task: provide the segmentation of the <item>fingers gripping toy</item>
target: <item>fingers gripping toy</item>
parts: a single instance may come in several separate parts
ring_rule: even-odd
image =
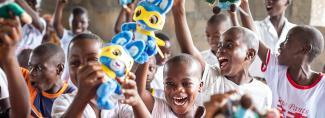
[[[32,20],[31,16],[26,13],[18,4],[10,0],[2,0],[2,2],[0,4],[0,17],[6,19],[12,18],[12,14],[14,16],[18,16],[22,22],[26,24],[30,24],[32,21]]]
[[[213,12],[216,14],[220,13],[222,9],[223,10],[229,10],[233,12],[235,12],[236,8],[238,8],[239,4],[240,6],[241,1],[239,0],[219,0],[219,2],[217,6],[214,5],[216,5],[218,1],[216,0],[205,0],[213,6],[216,6],[213,8]]]
[[[117,82],[116,78],[122,78],[123,80],[128,79],[124,76],[131,70],[134,60],[134,58],[138,58],[140,55],[144,50],[144,46],[145,46],[144,42],[140,41],[135,41],[131,42],[131,38],[133,37],[127,37],[123,40],[118,40],[121,42],[117,42],[113,41],[109,44],[101,49],[100,55],[100,59],[99,59],[102,65],[102,68],[106,75],[105,80],[105,81],[107,81],[100,85],[100,86],[97,90],[97,97],[98,95],[97,101],[98,107],[101,109],[112,109],[116,106],[118,98],[122,96],[121,89],[121,85]],[[131,34],[127,34],[125,35],[129,35]]]
[[[119,0],[119,4],[129,12],[132,10],[127,6],[127,5],[135,1],[133,0]]]
[[[141,55],[140,57],[135,59],[136,62],[141,64],[145,62],[150,58],[148,57],[155,55],[158,51],[161,57],[163,57],[163,55],[160,50],[158,46],[163,46],[165,45],[164,41],[163,41],[155,36],[154,31],[161,30],[162,30],[163,27],[165,23],[165,14],[171,9],[173,4],[173,0],[144,0],[139,2],[135,10],[135,12],[133,18],[135,22],[125,23],[122,26],[122,32],[114,36],[112,40],[124,40],[124,39],[126,35],[124,34],[132,34],[129,36],[132,36],[134,41],[142,41],[145,43],[145,47],[144,51]],[[126,32],[131,32],[129,33],[124,33]]]

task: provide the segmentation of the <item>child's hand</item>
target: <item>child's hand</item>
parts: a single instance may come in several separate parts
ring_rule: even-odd
[[[129,104],[130,106],[134,106],[139,105],[139,104],[141,100],[141,99],[138,93],[136,84],[135,80],[135,76],[134,74],[130,72],[127,76],[128,76],[128,77],[127,81],[122,84],[123,89],[122,90],[123,95],[124,93],[125,99],[124,99],[120,101],[124,104]]]
[[[0,52],[1,50],[0,57],[0,64],[5,63],[5,61],[9,61],[12,59],[16,58],[15,56],[15,52],[18,44],[22,36],[20,22],[18,17],[15,18],[17,19],[0,19]]]
[[[77,72],[78,90],[77,96],[86,101],[88,101],[95,97],[97,88],[104,82],[104,78],[105,74],[102,70],[101,66],[99,62],[90,62],[86,65],[84,65],[79,68]]]

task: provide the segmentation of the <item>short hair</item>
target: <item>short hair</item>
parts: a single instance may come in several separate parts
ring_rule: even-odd
[[[93,40],[97,42],[101,45],[102,45],[102,39],[98,36],[96,34],[90,33],[83,33],[79,34],[74,37],[73,37],[68,46],[67,54],[69,54],[70,50],[70,45],[75,42],[79,41],[88,40]]]
[[[65,60],[65,55],[64,51],[61,47],[56,45],[52,43],[45,43],[43,44],[42,44],[35,48],[32,52],[33,55],[42,56],[42,57],[55,58],[56,61],[57,59],[57,63],[61,63],[64,64]]]
[[[76,17],[74,16],[85,14],[87,17],[88,20],[88,13],[87,9],[83,8],[85,7],[76,6],[78,7],[74,7],[71,11],[71,13],[69,17],[69,23],[71,23],[73,19],[73,17]]]
[[[197,72],[201,72],[199,73],[200,79],[201,79],[203,72],[203,68],[201,68],[201,64],[200,63],[196,58],[191,55],[183,53],[179,54],[170,58],[171,59],[168,59],[164,67],[163,75],[165,75],[168,70],[169,68],[170,70],[170,66],[177,66],[181,64],[184,64],[188,66],[195,66],[195,68],[201,70],[199,71],[195,71]]]
[[[304,25],[300,25],[302,26],[297,26],[292,28],[289,32],[288,34],[291,35],[299,35],[296,37],[299,37],[300,41],[303,41],[303,43],[309,44],[313,47],[312,48],[308,55],[308,61],[311,62],[319,55],[320,55],[324,48],[324,39],[322,34],[319,30],[312,26]]]
[[[160,39],[164,41],[170,41],[170,39],[165,33],[159,32],[155,32],[155,36]]]
[[[226,24],[229,25],[229,20],[228,16],[223,13],[218,13],[220,14],[215,14],[210,17],[207,23],[210,24],[215,24],[219,25],[220,23],[224,22],[228,23]]]
[[[237,32],[241,33],[242,37],[242,41],[245,45],[246,43],[247,48],[252,49],[254,49],[256,52],[256,56],[258,51],[259,45],[259,41],[257,36],[256,33],[255,33],[252,31],[246,28],[237,26],[233,26],[235,27],[232,27],[225,32],[224,34],[227,34],[231,32]]]

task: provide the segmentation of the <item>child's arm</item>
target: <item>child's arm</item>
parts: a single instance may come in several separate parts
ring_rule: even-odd
[[[148,62],[147,62],[143,64],[138,66],[138,67],[136,71],[136,75],[137,77],[136,82],[139,94],[147,108],[148,108],[149,112],[152,112],[154,105],[154,99],[152,95],[149,91],[146,90],[147,72],[148,72],[149,64]]]
[[[137,1],[134,1],[134,2],[127,5],[130,11],[129,11],[125,8],[123,6],[120,12],[117,20],[114,27],[114,30],[116,34],[120,32],[121,32],[121,27],[123,23],[128,22],[132,22],[133,20],[132,21],[133,16],[134,8],[136,5]]]
[[[199,51],[195,46],[193,42],[189,28],[187,23],[185,9],[185,0],[174,0],[174,4],[172,9],[173,17],[174,15],[175,30],[176,36],[180,46],[183,53],[187,53],[191,55],[192,55],[198,59],[203,67],[205,66],[205,62]]]
[[[10,117],[17,118],[25,118],[29,117],[31,109],[30,105],[29,96],[29,92],[27,86],[23,77],[19,70],[20,70],[19,66],[18,61],[15,55],[16,48],[21,38],[21,31],[20,22],[17,17],[16,19],[18,20],[0,20],[0,23],[2,27],[0,29],[0,50],[3,50],[0,54],[0,65],[6,74],[7,77],[9,94],[10,98],[9,97],[11,108],[9,114]]]
[[[114,30],[116,34],[120,32],[121,32],[121,25],[124,23],[125,15],[126,17],[125,12],[126,12],[124,8],[121,8],[121,10],[119,14],[118,18],[114,26]]]
[[[63,12],[62,14],[65,4],[66,6],[67,0],[57,0],[57,4],[55,10],[53,20],[53,24],[54,28],[56,31],[60,39],[61,38],[62,38],[64,31],[64,26],[62,24],[62,16]]]
[[[229,10],[228,12],[230,16],[230,21],[231,19],[232,26],[239,26],[239,24],[237,16],[237,12],[233,12]]]
[[[122,100],[122,103],[126,104],[130,104],[128,105],[132,106],[135,118],[148,118],[152,116],[146,107],[146,106],[140,97],[137,90],[137,85],[135,81],[135,75],[133,73],[129,73],[127,82],[123,85],[122,93],[125,95],[126,99]]]
[[[88,64],[83,66],[79,68],[77,74],[78,86],[78,90],[77,94],[72,102],[69,107],[63,115],[62,117],[65,118],[69,118],[74,117],[72,118],[78,117],[76,118],[81,118],[86,107],[86,106],[91,99],[95,98],[97,88],[103,83],[103,79],[105,75],[106,74],[102,71],[101,64],[98,62],[89,62]]]
[[[245,15],[244,13],[240,12],[240,16],[242,21],[243,27],[245,27],[252,30],[253,31],[257,34],[256,27],[255,29],[254,21],[251,14],[249,6],[249,4],[248,0],[242,0],[240,7],[249,15]],[[259,45],[258,54],[263,63],[266,63],[267,53],[269,49],[268,48],[264,43],[259,40]]]
[[[35,28],[36,28],[41,32],[43,32],[45,28],[44,24],[42,23],[39,16],[37,12],[32,9],[26,2],[25,0],[16,0],[16,1],[27,13],[28,14],[30,15],[32,19],[32,23]]]

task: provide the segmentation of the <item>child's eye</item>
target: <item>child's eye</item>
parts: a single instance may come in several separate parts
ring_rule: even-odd
[[[193,84],[194,83],[188,82],[184,82],[183,85],[185,87],[191,87]]]
[[[232,48],[234,46],[230,43],[227,43],[226,46],[226,48]]]
[[[80,62],[78,61],[71,61],[69,64],[70,66],[74,68],[75,67],[79,67],[80,66]]]
[[[165,86],[169,87],[173,87],[175,84],[171,82],[165,82]]]
[[[158,22],[158,17],[156,16],[151,16],[150,21],[150,23],[155,24]]]

